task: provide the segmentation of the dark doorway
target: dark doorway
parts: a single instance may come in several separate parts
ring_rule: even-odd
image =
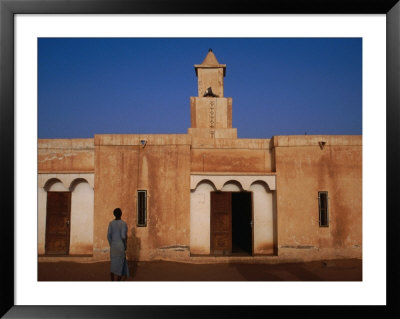
[[[232,253],[236,255],[252,255],[252,192],[233,192],[232,195]]]
[[[211,192],[211,197],[210,244],[211,244],[210,251],[211,255],[226,255],[245,256],[252,255],[252,192]]]
[[[47,196],[46,230],[45,249],[45,253],[51,255],[66,255],[69,253],[70,231],[70,221],[71,199],[71,192],[52,192],[48,191]]]

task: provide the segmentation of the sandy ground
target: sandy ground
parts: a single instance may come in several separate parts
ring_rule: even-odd
[[[362,260],[356,259],[343,259],[341,260],[319,261],[300,263],[269,264],[239,263],[193,264],[164,261],[140,262],[129,262],[130,276],[126,281],[362,281]],[[66,262],[39,262],[38,267],[38,281],[110,281],[109,262],[86,263]]]

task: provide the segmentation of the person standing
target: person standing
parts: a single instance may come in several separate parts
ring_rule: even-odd
[[[114,275],[118,276],[117,277],[117,281],[121,280],[122,276],[129,277],[129,271],[126,259],[127,237],[127,225],[122,219],[121,221],[122,212],[120,208],[116,208],[113,213],[115,217],[115,219],[109,223],[107,237],[110,247],[110,269],[111,281],[114,281]]]

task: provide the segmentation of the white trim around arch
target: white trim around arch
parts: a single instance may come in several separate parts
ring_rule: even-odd
[[[212,183],[217,190],[221,190],[226,183],[230,181],[235,181],[241,184],[243,190],[249,191],[252,184],[258,181],[261,181],[266,183],[271,191],[276,190],[276,178],[275,174],[257,175],[222,175],[200,174],[192,174],[190,177],[190,189],[195,190],[199,183],[206,180]]]
[[[74,181],[78,179],[84,179],[90,185],[93,190],[94,188],[94,174],[92,173],[73,173],[69,174],[63,173],[56,174],[40,173],[42,174],[38,174],[38,186],[39,188],[43,188],[45,187],[47,182],[52,179],[56,179],[63,183],[64,187],[68,189],[69,189]]]

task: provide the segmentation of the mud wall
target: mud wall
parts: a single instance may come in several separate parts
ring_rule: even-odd
[[[38,173],[79,173],[94,172],[94,139],[38,139]]]
[[[277,181],[277,226],[279,255],[285,255],[300,256],[306,253],[319,253],[321,257],[334,257],[342,254],[351,257],[360,257],[362,242],[362,136],[280,136],[273,138],[276,165]],[[328,191],[329,227],[319,227],[318,191]]]
[[[165,256],[170,257],[188,256],[189,252],[190,215],[190,138],[186,135],[95,135],[96,154],[95,165],[95,207],[94,230],[94,259],[109,259],[109,247],[106,235],[109,222],[114,218],[113,211],[116,207],[120,207],[123,213],[122,218],[128,225],[128,242],[127,255],[130,260],[148,260]],[[137,190],[147,190],[147,227],[137,227],[137,201],[136,194]],[[146,141],[146,146],[142,145],[141,141]]]
[[[191,163],[191,171],[197,173],[203,172],[228,173],[234,172],[241,173],[269,173],[274,171],[274,167],[272,147],[269,139],[220,139],[192,138]]]

